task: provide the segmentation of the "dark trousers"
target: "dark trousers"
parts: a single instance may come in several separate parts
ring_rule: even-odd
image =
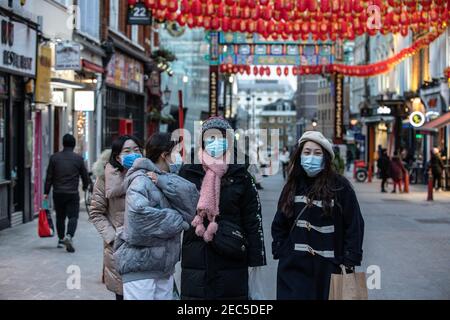
[[[383,191],[387,190],[385,188],[388,178],[386,177],[382,177],[381,186],[381,190]]]
[[[283,178],[286,179],[287,174],[287,170],[289,163],[282,163]]]
[[[79,214],[80,203],[80,199],[79,194],[56,194],[56,192],[53,196],[56,214],[56,226],[59,239],[64,239],[66,226],[65,225],[66,217],[68,220],[67,231],[67,235],[74,236],[76,230]]]
[[[116,294],[116,300],[120,301],[124,300],[124,299],[123,295],[120,295]]]
[[[441,178],[442,177],[442,173],[440,172],[433,172],[433,187],[435,187],[437,189],[441,189],[442,185]]]

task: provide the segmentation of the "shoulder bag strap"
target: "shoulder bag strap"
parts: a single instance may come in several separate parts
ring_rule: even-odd
[[[305,205],[297,216],[292,226],[291,227],[289,234],[292,233],[292,232],[296,225],[300,217],[304,212],[307,209],[308,205],[306,202]]]

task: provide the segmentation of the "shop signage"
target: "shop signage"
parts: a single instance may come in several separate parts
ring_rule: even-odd
[[[336,74],[335,77],[335,119],[334,142],[338,144],[342,143],[344,137],[343,122],[343,114],[344,116],[343,109],[343,86],[344,76],[341,74]]]
[[[382,115],[387,115],[391,114],[391,108],[390,108],[386,106],[379,106],[377,110],[377,114]]]
[[[218,115],[218,88],[219,70],[218,66],[210,66],[209,88],[209,112],[210,116]]]
[[[149,10],[143,2],[139,2],[133,5],[129,5],[128,14],[128,24],[131,25],[151,25],[152,23],[152,17]]]
[[[17,72],[29,76],[34,77],[36,74],[36,57],[37,35],[36,30],[31,29],[26,25],[19,22],[9,21],[5,16],[0,16],[1,31],[0,38],[0,67],[9,71]]]
[[[41,46],[38,61],[36,86],[35,101],[39,103],[47,104],[51,102],[52,97],[50,84],[51,78],[52,50],[50,46]]]
[[[219,36],[218,32],[210,32],[209,36],[210,38],[210,59],[213,64],[217,64],[217,63],[219,59]]]
[[[409,117],[409,121],[412,126],[417,128],[423,126],[424,122],[425,123],[426,119],[425,115],[422,112],[418,111],[414,111],[416,112],[412,112]]]
[[[61,42],[56,45],[55,54],[55,70],[74,70],[79,71],[82,69],[81,52],[81,45],[77,43],[65,42]]]
[[[117,87],[122,88],[141,93],[143,92],[144,78],[143,64],[136,60],[123,54],[116,52],[109,63],[107,69],[107,75],[106,82]]]
[[[75,91],[75,98],[74,105],[75,111],[94,111],[95,109],[95,92],[93,91]]]

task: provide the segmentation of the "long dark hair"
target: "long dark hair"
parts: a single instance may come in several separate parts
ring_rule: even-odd
[[[137,137],[130,135],[123,135],[114,140],[111,147],[111,154],[109,162],[113,167],[117,168],[121,172],[125,170],[121,163],[119,163],[116,159],[120,154],[122,152],[123,146],[127,140],[131,140],[135,142],[137,146],[141,149],[141,154],[142,152],[142,145],[140,141]]]
[[[336,191],[336,182],[337,174],[334,169],[332,163],[331,155],[322,148],[324,160],[324,169],[313,180],[312,186],[306,190],[306,196],[309,200],[307,205],[311,206],[313,200],[319,200],[323,201],[323,208],[324,214],[330,216],[332,211],[332,203],[334,199]],[[305,142],[298,146],[290,160],[288,167],[288,178],[281,195],[278,205],[278,209],[280,210],[289,218],[294,215],[294,203],[298,185],[300,181],[305,181],[308,177],[301,164],[301,155]]]
[[[145,150],[145,156],[153,162],[156,163],[161,154],[166,153],[170,154],[177,144],[178,145],[183,139],[173,140],[171,133],[155,133],[150,137],[146,143]]]

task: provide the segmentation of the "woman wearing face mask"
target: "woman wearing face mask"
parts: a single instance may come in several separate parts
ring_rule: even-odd
[[[123,231],[119,232],[114,256],[119,273],[123,277],[124,300],[172,300],[173,294],[175,265],[179,261],[181,245],[181,233],[188,228],[194,216],[198,199],[198,194],[195,185],[177,175],[182,163],[181,155],[179,154],[177,142],[173,141],[170,134],[158,133],[151,136],[145,147],[146,158],[136,160],[132,168],[128,171],[125,181],[127,187],[126,200],[127,208]]]
[[[197,214],[192,224],[193,228],[186,231],[183,238],[181,286],[181,298],[198,300],[263,298],[249,293],[249,286],[255,284],[250,280],[259,273],[259,267],[266,264],[261,209],[257,190],[245,165],[235,164],[230,155],[232,140],[228,140],[226,136],[226,130],[232,128],[227,121],[219,117],[213,117],[202,123],[202,138],[203,144],[198,155],[201,164],[185,165],[179,174],[194,183],[200,191],[200,197],[197,208]],[[236,234],[244,237],[243,245],[237,240],[238,246],[232,245],[236,239],[228,239]]]
[[[272,224],[273,250],[274,259],[279,259],[277,278],[277,298],[282,300],[287,299],[313,299],[328,300],[331,273],[341,273],[341,264],[349,270],[360,265],[362,258],[362,247],[364,228],[364,223],[355,193],[349,181],[336,173],[333,168],[332,163],[334,156],[332,145],[319,131],[307,131],[299,140],[297,149],[291,159],[288,179],[280,198],[276,215]]]
[[[135,159],[142,157],[142,148],[138,139],[132,136],[121,136],[112,143],[112,149],[104,151],[99,160],[93,165],[93,172],[97,178],[94,187],[92,200],[89,212],[89,219],[94,225],[104,240],[104,261],[103,278],[108,290],[114,292],[118,301],[123,299],[121,278],[115,267],[113,256],[113,244],[116,234],[116,230],[123,225],[125,206],[125,196],[126,190],[123,184],[126,172],[132,165]]]

